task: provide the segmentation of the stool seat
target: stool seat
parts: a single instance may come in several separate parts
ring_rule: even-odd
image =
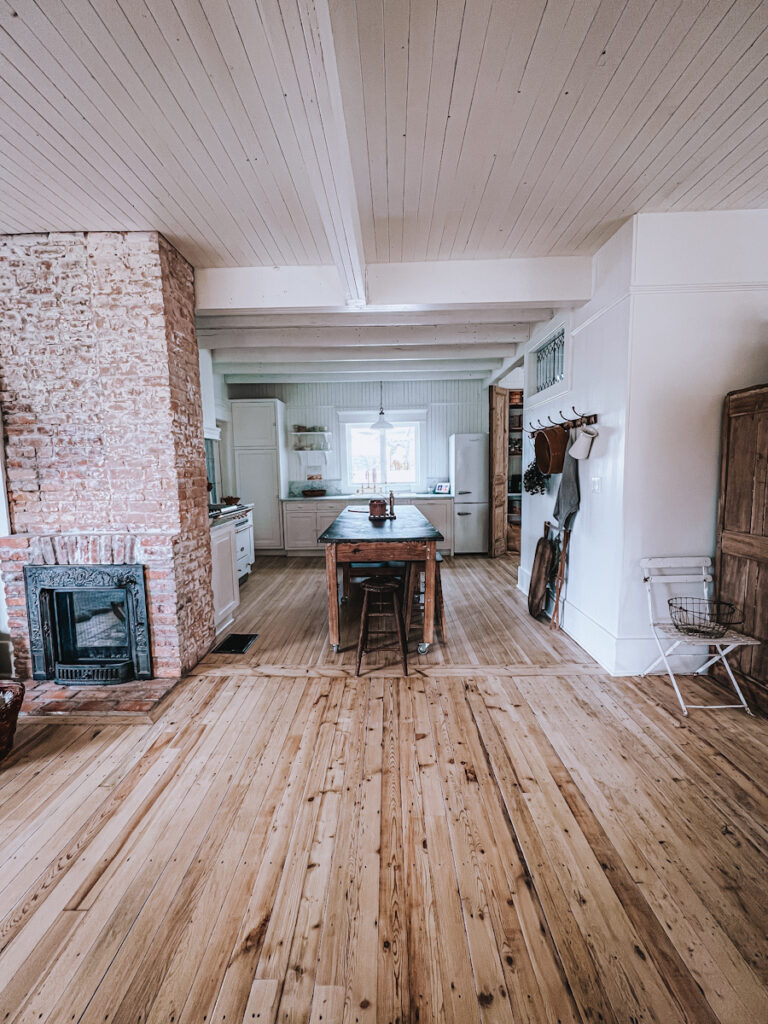
[[[377,594],[381,594],[394,592],[398,590],[400,585],[398,580],[391,577],[376,576],[363,580],[361,584],[362,589],[366,592]]]
[[[370,619],[393,615],[398,645],[402,660],[404,675],[408,676],[407,655],[407,643],[399,595],[400,585],[399,580],[390,576],[373,576],[362,581],[363,603],[357,649],[356,675],[359,677],[363,654],[365,653],[368,636]],[[388,603],[390,607],[389,611],[385,610]]]

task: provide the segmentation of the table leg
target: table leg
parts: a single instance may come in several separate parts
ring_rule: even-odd
[[[343,603],[349,600],[351,593],[351,565],[345,562],[342,566],[342,603]]]
[[[435,604],[436,582],[436,541],[428,541],[426,545],[425,560],[425,584],[424,607],[423,641],[420,647],[420,653],[423,646],[427,649],[434,641]]]
[[[326,574],[328,605],[329,641],[335,652],[338,652],[340,644],[338,590],[336,548],[335,543],[327,543],[325,547],[326,561]]]

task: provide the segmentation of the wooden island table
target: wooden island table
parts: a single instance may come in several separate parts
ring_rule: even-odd
[[[437,542],[444,540],[443,536],[414,505],[397,505],[395,509],[396,519],[373,522],[369,519],[367,506],[348,506],[318,538],[319,542],[325,544],[329,629],[329,640],[335,653],[340,649],[338,577],[338,566],[354,563],[397,561],[406,562],[423,562],[425,566],[425,588],[423,638],[418,647],[419,653],[426,653],[434,640],[435,596],[435,566]]]

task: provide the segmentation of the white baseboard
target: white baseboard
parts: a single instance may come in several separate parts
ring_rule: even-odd
[[[517,588],[527,595],[530,583],[530,572],[520,566],[518,569],[518,581]]]

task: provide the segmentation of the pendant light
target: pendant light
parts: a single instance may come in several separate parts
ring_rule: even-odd
[[[393,429],[393,425],[386,419],[383,407],[383,382],[380,382],[380,410],[378,418],[370,425],[370,429],[383,431],[381,430]]]

